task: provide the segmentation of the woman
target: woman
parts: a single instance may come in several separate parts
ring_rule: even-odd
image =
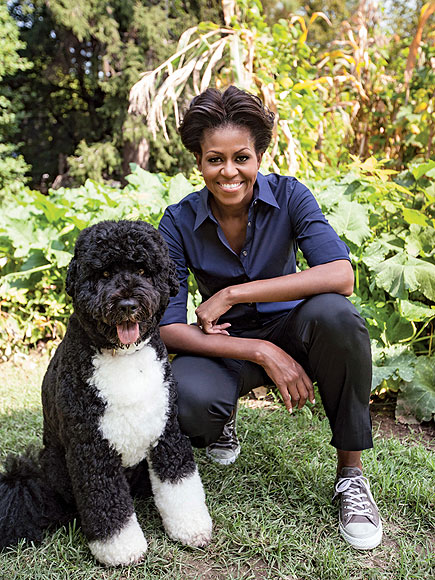
[[[310,191],[294,178],[258,173],[261,159],[271,140],[274,115],[264,107],[260,99],[232,86],[224,92],[209,88],[193,100],[179,129],[184,146],[194,154],[206,185],[202,191],[193,193],[166,210],[159,227],[166,240],[180,280],[180,293],[171,302],[162,322],[161,335],[170,353],[178,353],[173,362],[173,371],[178,384],[180,425],[196,447],[207,447],[207,455],[221,464],[233,463],[240,450],[233,425],[238,398],[259,385],[276,384],[287,409],[300,408],[309,400],[314,403],[313,380],[317,382],[333,434],[331,444],[337,448],[337,478],[334,495],[340,499],[340,532],[353,547],[369,549],[379,544],[382,536],[382,524],[366,478],[362,477],[361,450],[372,447],[371,426],[368,406],[371,382],[371,360],[369,338],[363,321],[347,298],[353,291],[353,273],[346,246],[329,225]],[[186,310],[188,268],[194,273],[203,301],[196,311],[197,325],[187,325]],[[296,247],[301,248],[310,268],[296,273]]]

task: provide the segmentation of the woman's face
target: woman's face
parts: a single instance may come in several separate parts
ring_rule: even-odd
[[[205,130],[201,144],[202,154],[197,156],[198,167],[204,178],[207,187],[214,197],[215,202],[223,209],[238,209],[250,204],[253,193],[253,189],[261,162],[262,154],[256,153],[253,137],[249,129],[235,125],[231,125],[220,128]]]

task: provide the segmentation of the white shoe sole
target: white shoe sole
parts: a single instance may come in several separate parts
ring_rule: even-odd
[[[241,449],[240,446],[234,451],[233,455],[227,458],[216,457],[213,453],[206,448],[206,455],[209,459],[218,464],[227,466],[233,464],[236,460],[240,454]]]
[[[373,549],[381,543],[383,534],[382,523],[380,522],[375,534],[369,537],[365,538],[357,538],[346,533],[341,523],[339,525],[340,532],[343,538],[353,547],[360,550],[368,550]]]

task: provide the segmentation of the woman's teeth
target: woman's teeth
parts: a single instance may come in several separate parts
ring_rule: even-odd
[[[220,186],[225,189],[235,189],[239,187],[241,183],[242,182],[237,182],[239,183],[220,183]]]

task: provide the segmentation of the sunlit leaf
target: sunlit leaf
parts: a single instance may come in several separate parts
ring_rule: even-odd
[[[391,295],[398,298],[406,299],[409,292],[418,290],[431,300],[435,300],[435,265],[431,263],[406,255],[403,251],[384,261],[374,268],[376,283]]]
[[[409,422],[410,417],[415,416],[418,421],[429,421],[435,416],[435,357],[418,357],[413,377],[411,381],[405,383],[401,386],[396,409],[396,418],[400,421],[405,422]]]
[[[411,171],[413,175],[416,180],[420,179],[422,176],[426,175],[430,172],[434,172],[435,170],[435,161],[431,160],[430,161],[423,163],[420,164],[412,168]],[[434,178],[435,175],[430,175]]]
[[[416,224],[422,226],[426,226],[428,221],[426,216],[420,211],[408,208],[403,208],[402,212],[405,220],[409,224]]]
[[[416,224],[411,224],[409,233],[406,235],[405,242],[405,246],[408,253],[413,256],[432,256],[435,252],[435,229],[426,225],[422,227]]]
[[[421,303],[405,300],[399,301],[400,309],[402,316],[409,320],[416,322],[428,321],[435,317],[435,306],[433,307],[426,306]]]
[[[351,202],[344,200],[334,207],[328,215],[328,220],[339,235],[343,235],[350,241],[359,246],[364,240],[371,236],[371,231],[368,224],[368,213],[365,207],[355,202]]]
[[[383,380],[401,381],[411,381],[414,376],[414,368],[417,358],[406,346],[394,345],[385,349],[377,349],[372,344],[373,358],[372,390],[379,386]]]
[[[179,201],[184,197],[193,191],[191,183],[185,178],[183,174],[179,173],[171,179],[169,183],[168,194],[168,203],[171,204],[177,203]]]

